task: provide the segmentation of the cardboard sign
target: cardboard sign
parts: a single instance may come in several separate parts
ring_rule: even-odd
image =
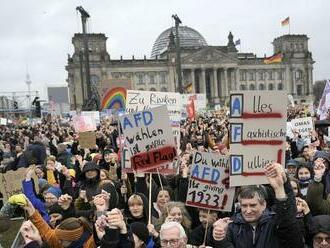
[[[129,152],[130,159],[133,167],[136,171],[148,171],[152,169],[158,168],[163,165],[173,161],[176,156],[176,149],[171,128],[169,125],[169,119],[166,106],[161,106],[152,109],[127,115],[121,116],[119,118],[125,139],[125,144]]]
[[[195,108],[197,112],[199,112],[206,108],[207,105],[206,94],[181,94],[181,110],[183,113],[186,112],[186,106],[188,103],[190,98],[193,97],[194,99]]]
[[[283,165],[285,164],[286,117],[287,108],[286,103],[286,92],[280,91],[243,91],[241,92],[232,92],[230,98],[230,186],[252,185],[259,184],[267,184],[268,182],[264,172],[264,167],[273,160]]]
[[[82,148],[94,148],[96,144],[96,133],[94,132],[80,132],[79,135],[79,144],[81,147]]]
[[[291,120],[291,123],[292,129],[298,131],[301,136],[305,138],[312,136],[309,134],[311,134],[310,132],[314,130],[313,123],[313,121],[311,117],[308,117],[304,118],[300,118]]]
[[[22,193],[22,182],[25,178],[27,168],[19,168],[18,170],[14,171],[7,171],[6,173],[2,174],[0,172],[0,191],[3,195],[4,199],[7,200],[11,195]],[[32,178],[34,181],[35,188],[37,192],[39,191],[38,184],[38,179],[35,173],[33,173]]]
[[[181,108],[181,97],[179,93],[169,92],[142,91],[132,90],[128,90],[127,92],[126,113],[134,113],[140,111],[147,110],[156,107],[166,105],[171,121],[180,120]]]
[[[7,125],[7,119],[5,118],[0,118],[0,125]]]
[[[291,122],[287,122],[287,127],[286,136],[292,139],[294,136],[293,132],[292,131],[292,126]]]
[[[78,115],[73,117],[73,122],[74,128],[76,132],[82,132],[95,131],[96,129],[96,123],[95,118],[94,120],[92,116],[88,116]]]
[[[190,169],[190,176],[189,185],[186,202],[186,205],[201,208],[222,211],[231,211],[235,192],[235,188],[229,188],[229,160],[227,156],[224,156],[217,153],[195,152],[193,156],[192,165]]]

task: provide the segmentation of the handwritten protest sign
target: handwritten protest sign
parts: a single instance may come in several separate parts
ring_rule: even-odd
[[[201,208],[222,211],[231,211],[235,192],[235,188],[229,188],[229,161],[228,157],[216,153],[194,152],[192,165],[190,169],[190,176],[189,185],[186,202],[186,205]]]
[[[126,113],[134,113],[140,111],[147,110],[159,106],[166,105],[168,110],[170,121],[176,121],[176,120],[180,121],[181,109],[181,97],[179,93],[169,92],[142,91],[132,90],[128,90],[127,92]]]
[[[284,165],[286,130],[286,93],[282,91],[243,91],[241,92],[233,92],[230,97],[230,166],[230,186],[252,185],[257,184],[264,184],[268,183],[264,173],[264,167],[273,160]]]
[[[176,149],[171,128],[169,125],[169,120],[166,105],[158,107],[152,109],[127,115],[121,116],[119,118],[125,139],[126,146],[129,152],[131,163],[133,167],[136,171],[148,171],[159,167],[169,162],[173,161],[176,156]]]
[[[206,99],[206,94],[181,94],[181,110],[182,112],[186,112],[186,106],[188,103],[190,98],[193,97],[195,102],[194,101],[196,111],[199,112],[205,109],[206,107],[207,100]]]
[[[312,136],[310,132],[314,130],[313,123],[313,121],[311,117],[307,117],[305,118],[300,118],[291,120],[292,131],[293,130],[298,131],[300,135],[304,138]]]
[[[74,128],[76,132],[85,132],[92,131],[96,130],[96,122],[91,115],[85,116],[81,115],[77,115],[73,117],[73,122]]]
[[[5,118],[0,118],[0,125],[7,125],[7,119]]]
[[[92,131],[88,132],[80,132],[79,135],[79,144],[81,147],[82,148],[94,148],[96,144],[96,133]]]
[[[8,171],[4,174],[0,174],[0,191],[3,195],[5,200],[6,200],[11,196],[15,194],[22,193],[22,180],[25,179],[27,168],[21,168],[15,171]],[[34,180],[34,184],[37,192],[38,192],[38,179],[35,173],[33,173],[32,178]]]

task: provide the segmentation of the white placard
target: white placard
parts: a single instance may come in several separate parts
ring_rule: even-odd
[[[243,91],[239,92],[232,92],[230,98],[230,163],[230,186],[236,186],[256,184],[266,184],[268,181],[264,174],[264,168],[268,162],[275,161],[284,165],[285,161],[286,120],[286,113],[287,109],[286,102],[287,97],[286,92],[280,91]]]
[[[176,148],[171,128],[169,124],[169,119],[167,109],[165,105],[162,106],[143,111],[122,116],[119,118],[125,139],[125,145],[128,149],[128,153],[131,157],[131,163],[135,170],[140,171],[148,171],[152,169],[160,167],[160,166],[172,161],[176,155]]]
[[[300,135],[304,138],[311,137],[311,133],[310,132],[314,130],[313,121],[311,117],[308,117],[304,118],[300,118],[291,120],[292,130],[294,130],[298,131]]]
[[[235,188],[229,188],[229,161],[227,156],[224,156],[217,153],[195,152],[190,170],[190,176],[189,185],[186,202],[186,205],[201,208],[222,211],[231,211],[235,192]]]

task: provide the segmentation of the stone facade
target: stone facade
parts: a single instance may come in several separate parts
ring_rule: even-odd
[[[264,58],[258,58],[255,54],[238,52],[233,41],[233,36],[230,32],[226,46],[209,46],[203,41],[200,46],[181,46],[181,56],[183,85],[192,84],[192,91],[198,93],[206,93],[209,105],[222,104],[228,103],[230,90],[279,90],[284,89],[293,96],[296,102],[312,102],[313,82],[313,62],[312,55],[308,48],[308,37],[304,35],[284,35],[273,40],[274,53],[282,52],[284,57],[281,63],[271,64],[264,64]],[[137,59],[133,56],[130,60],[121,58],[116,60],[111,59],[106,48],[107,37],[103,34],[88,34],[91,82],[92,86],[99,88],[102,81],[111,78],[131,78],[133,89],[140,90],[163,91],[176,91],[177,87],[175,60],[174,34],[170,32],[167,48],[157,53],[153,50],[153,58]],[[84,73],[83,39],[82,34],[75,34],[72,40],[74,47],[74,54],[68,57],[68,64],[65,68],[68,72],[68,81],[70,92],[71,108],[81,107],[83,100],[82,95],[86,96],[86,83],[81,78]],[[191,32],[190,28],[185,34]]]

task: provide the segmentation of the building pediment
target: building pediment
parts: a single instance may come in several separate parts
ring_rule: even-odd
[[[232,55],[225,53],[214,47],[207,47],[198,51],[183,58],[182,59],[182,64],[213,64],[217,63],[217,64],[221,63],[225,64],[230,63],[230,64],[234,63],[237,64],[238,60],[235,55]]]

